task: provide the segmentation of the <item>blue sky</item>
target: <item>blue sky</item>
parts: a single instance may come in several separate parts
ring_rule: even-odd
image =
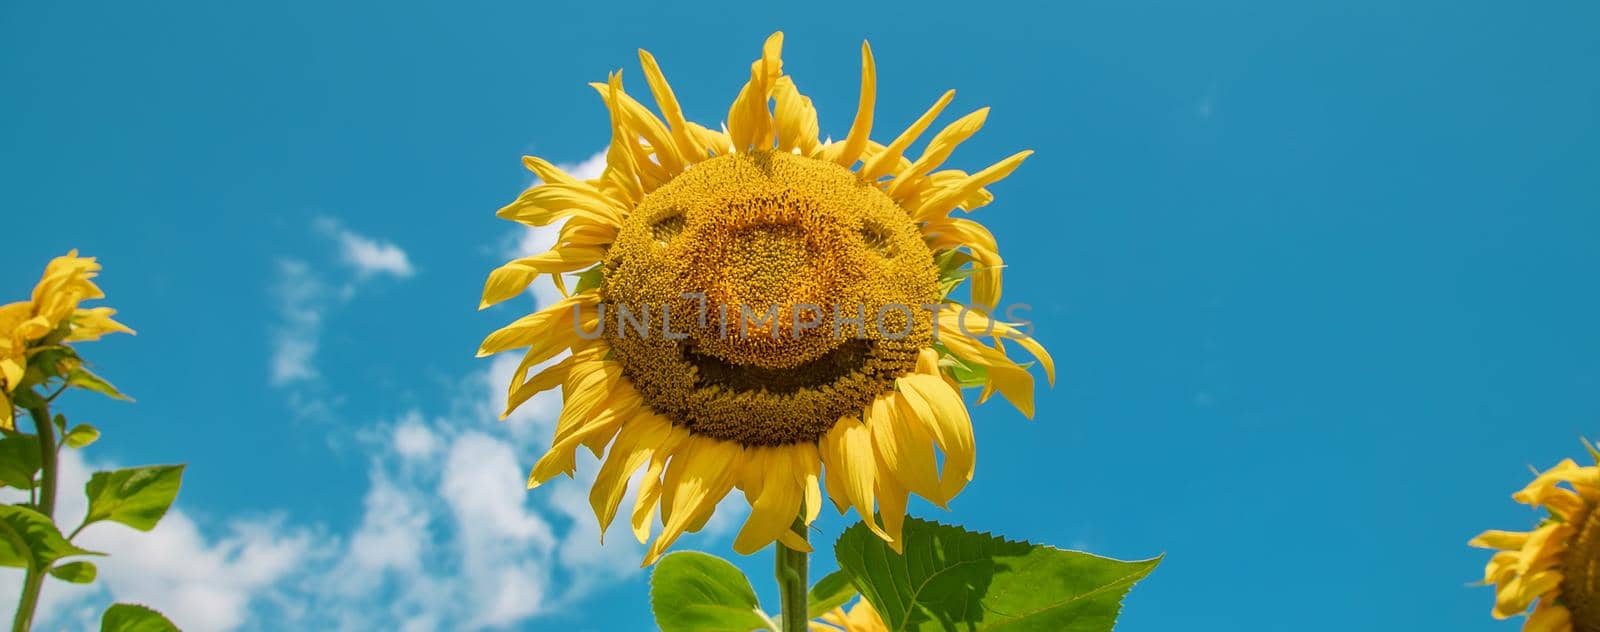
[[[655,53],[693,120],[718,123],[768,32],[786,30],[785,67],[821,110],[823,130],[842,137],[854,110],[859,40],[870,39],[879,63],[879,121],[905,124],[946,88],[959,89],[952,111],[993,106],[988,125],[952,162],[977,168],[1023,147],[1038,151],[980,213],[1008,259],[1007,300],[1032,303],[1038,334],[1062,369],[1031,423],[998,403],[979,408],[977,479],[946,513],[923,504],[914,514],[1131,559],[1167,553],[1166,563],[1128,598],[1119,630],[1516,630],[1489,618],[1490,591],[1470,586],[1487,556],[1464,545],[1481,528],[1525,528],[1536,516],[1508,500],[1534,467],[1581,454],[1579,436],[1600,436],[1600,302],[1592,283],[1600,264],[1600,46],[1593,3],[1562,2],[1523,12],[1503,3],[1059,3],[1051,9],[993,2],[944,5],[813,3],[772,10],[745,3],[672,9],[605,3],[338,6],[297,2],[240,5],[12,4],[0,10],[0,172],[7,199],[0,296],[22,298],[46,260],[74,246],[104,262],[103,288],[139,335],[96,343],[87,355],[139,403],[127,406],[74,395],[64,409],[104,430],[87,464],[189,463],[176,513],[157,533],[85,532],[114,551],[98,592],[50,586],[51,617],[69,627],[112,597],[148,600],[192,629],[421,625],[628,630],[648,628],[647,586],[625,531],[598,549],[581,484],[519,490],[548,426],[539,406],[505,424],[493,419],[495,362],[471,357],[481,337],[533,302],[475,312],[483,275],[527,241],[492,212],[531,182],[518,160],[525,152],[579,164],[607,142],[605,111],[586,84],[617,68],[640,87],[635,47]],[[678,545],[727,553],[727,522]],[[768,554],[740,559],[771,602]],[[829,542],[848,522],[830,515],[814,539]]]

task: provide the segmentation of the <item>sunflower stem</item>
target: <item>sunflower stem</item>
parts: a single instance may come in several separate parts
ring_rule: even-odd
[[[34,508],[52,520],[56,498],[57,474],[57,448],[54,430],[47,402],[27,408],[36,430],[40,451],[41,479],[38,489],[40,493]],[[27,632],[31,629],[35,611],[47,569],[36,568],[31,563],[27,569],[13,624],[13,632]]]
[[[780,632],[806,632],[808,628],[808,553],[791,549],[780,541],[774,542],[775,552],[775,572],[780,592],[782,626]],[[797,517],[791,528],[803,542],[807,536],[807,529],[802,517]]]

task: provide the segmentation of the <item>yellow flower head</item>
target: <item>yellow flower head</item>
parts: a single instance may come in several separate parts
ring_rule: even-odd
[[[30,352],[42,346],[61,343],[96,340],[104,334],[116,332],[133,333],[130,329],[112,319],[115,310],[108,307],[79,308],[81,301],[105,297],[92,280],[101,268],[93,257],[79,257],[75,249],[66,255],[54,258],[48,265],[28,300],[0,306],[0,397],[6,400],[0,408],[0,427],[13,428],[13,406],[9,397],[24,381]]]
[[[1550,517],[1530,532],[1486,531],[1469,542],[1473,546],[1497,550],[1486,567],[1484,582],[1497,588],[1493,617],[1503,619],[1532,610],[1523,627],[1524,632],[1586,632],[1600,628],[1600,540],[1600,513],[1593,510],[1600,501],[1600,467],[1578,465],[1569,458],[1537,476],[1531,484],[1511,496],[1515,501],[1548,511]]]
[[[594,86],[611,115],[611,140],[601,176],[580,181],[546,161],[526,156],[523,163],[542,180],[498,212],[499,216],[533,226],[560,225],[554,248],[504,265],[489,275],[482,307],[519,295],[538,275],[551,274],[567,298],[489,335],[478,355],[527,348],[509,389],[507,414],[539,392],[561,387],[564,400],[552,447],[532,469],[530,488],[573,469],[580,445],[605,458],[590,497],[602,530],[612,522],[632,476],[645,470],[631,517],[636,538],[648,543],[658,507],[663,530],[646,555],[650,564],[682,533],[701,529],[722,497],[739,488],[753,508],[733,547],[746,554],[777,540],[799,550],[810,550],[790,529],[797,516],[809,524],[821,509],[821,481],[840,512],[855,508],[873,531],[897,547],[909,493],[944,506],[972,478],[975,455],[973,432],[959,389],[964,384],[999,393],[1031,417],[1034,377],[1007,355],[1001,339],[1010,338],[1036,358],[1053,381],[1053,363],[1043,347],[1011,325],[942,301],[961,276],[950,271],[970,261],[973,302],[990,309],[999,304],[1002,264],[993,235],[976,222],[950,213],[981,208],[993,199],[985,187],[1008,176],[1031,152],[1020,152],[974,173],[940,167],[956,146],[980,129],[989,110],[982,108],[941,128],[914,160],[906,153],[954,97],[950,91],[886,145],[871,140],[876,80],[871,50],[863,44],[860,100],[853,126],[841,142],[820,141],[816,110],[782,68],[780,32],[769,38],[719,132],[687,120],[654,57],[638,53],[659,116],[623,90],[620,71]],[[579,285],[569,294],[562,274],[581,271]]]

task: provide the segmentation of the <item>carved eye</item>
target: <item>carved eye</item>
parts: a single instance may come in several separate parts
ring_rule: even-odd
[[[652,238],[660,245],[666,245],[683,231],[685,224],[685,219],[681,211],[662,216],[651,224]]]
[[[863,223],[860,233],[867,246],[885,258],[890,258],[894,256],[889,235],[883,228],[871,222]]]

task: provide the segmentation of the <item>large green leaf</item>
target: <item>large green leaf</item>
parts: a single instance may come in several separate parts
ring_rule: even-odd
[[[76,547],[67,541],[49,518],[31,508],[9,505],[0,505],[0,566],[6,566],[39,570],[47,569],[58,559],[78,555],[102,555]]]
[[[101,632],[181,632],[178,627],[157,611],[141,605],[118,603],[108,607],[102,618]]]
[[[829,574],[816,582],[811,588],[808,595],[808,618],[815,619],[832,610],[841,606],[859,593],[851,581],[849,574],[841,569]]]
[[[854,525],[842,534],[835,548],[839,563],[892,630],[983,630],[1073,632],[1110,632],[1126,592],[1159,564],[1159,559],[1128,562],[1022,542],[1012,542],[987,534],[910,518],[904,525],[904,555],[897,554],[861,524]]]
[[[40,451],[38,438],[34,435],[17,432],[7,432],[0,439],[0,484],[21,489],[33,489],[35,474],[40,470]]]
[[[656,622],[663,632],[743,632],[770,629],[770,622],[761,609],[756,595],[748,580],[738,568],[721,558],[701,552],[686,551],[672,553],[661,559],[654,569],[651,580],[651,603]]]
[[[97,576],[97,568],[93,563],[86,561],[77,561],[63,564],[57,564],[49,570],[49,574],[59,579],[73,583],[85,584],[93,582]]]
[[[85,525],[104,520],[119,522],[142,531],[148,531],[156,525],[169,508],[180,488],[184,465],[159,465],[94,473],[84,489],[89,499],[88,513],[84,521]]]

